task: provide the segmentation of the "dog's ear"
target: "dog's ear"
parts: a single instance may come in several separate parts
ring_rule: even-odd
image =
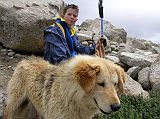
[[[122,94],[123,92],[124,94],[124,84],[126,80],[126,75],[124,71],[121,67],[118,67],[116,71],[117,71],[118,79],[118,93]]]
[[[97,74],[100,72],[100,67],[98,66],[92,66],[88,64],[84,64],[84,63],[80,65],[78,65],[78,67],[76,69],[75,76],[76,74],[77,81],[84,90],[86,93],[90,93],[93,88],[94,88],[96,81]]]

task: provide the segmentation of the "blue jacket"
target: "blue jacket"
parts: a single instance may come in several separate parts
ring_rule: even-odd
[[[54,26],[50,26],[44,30],[44,42],[45,40],[44,49],[44,59],[48,61],[53,64],[56,64],[71,57],[70,51],[67,43],[62,31],[59,27],[59,26],[55,24]],[[78,40],[77,36],[75,35],[72,37],[75,39],[75,43],[73,44],[74,48],[74,50],[78,53],[83,54],[87,54],[91,55],[95,53],[95,44],[94,44],[91,46],[85,46],[81,44]]]

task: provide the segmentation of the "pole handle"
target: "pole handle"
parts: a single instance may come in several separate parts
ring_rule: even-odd
[[[100,18],[103,18],[103,7],[102,2],[104,1],[100,0],[99,1],[98,5],[99,9],[99,14]]]

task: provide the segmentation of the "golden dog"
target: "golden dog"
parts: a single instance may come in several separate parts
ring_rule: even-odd
[[[82,55],[78,55],[73,58],[63,63],[56,66],[50,64],[42,59],[43,58],[33,57],[22,60],[18,65],[8,85],[7,90],[7,105],[5,110],[5,114],[7,119],[15,119],[16,114],[17,110],[23,110],[24,107],[23,104],[32,103],[35,108],[41,116],[45,119],[91,119],[95,113],[101,112],[107,114],[119,110],[120,106],[120,101],[117,95],[123,93],[123,84],[125,80],[125,74],[123,69],[119,66],[115,64],[108,60],[101,58],[92,56]]]

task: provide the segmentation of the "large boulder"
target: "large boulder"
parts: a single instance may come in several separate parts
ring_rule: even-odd
[[[127,33],[123,28],[119,28],[114,26],[109,22],[104,20],[104,34],[109,40],[121,43],[124,42],[122,43],[126,43],[126,39]],[[100,19],[97,18],[93,20],[88,19],[83,22],[80,26],[85,28],[86,30],[91,31],[96,34],[100,33]]]
[[[144,55],[135,53],[123,52],[121,52],[119,56],[120,60],[121,61],[129,66],[133,67],[134,66],[138,66],[143,68],[144,67],[151,66],[151,64],[155,62],[159,55],[157,54]]]
[[[10,48],[17,51],[41,53],[43,50],[43,29],[47,26],[52,23],[52,16],[53,18],[57,14],[61,7],[63,7],[65,3],[61,0],[33,0],[13,0],[4,0],[0,0],[0,43],[5,47]]]
[[[125,93],[131,96],[135,97],[142,96],[143,98],[147,98],[149,95],[149,93],[147,91],[143,90],[142,86],[136,81],[135,81],[128,75],[127,74],[127,79],[125,85],[124,84],[125,89]]]

